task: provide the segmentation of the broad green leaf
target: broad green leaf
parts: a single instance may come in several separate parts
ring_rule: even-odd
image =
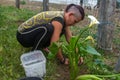
[[[78,37],[76,36],[72,36],[74,37],[71,37],[69,46],[73,49],[74,49],[76,42]]]
[[[62,44],[62,48],[65,52],[69,52],[69,50],[67,46],[63,45]]]
[[[53,44],[49,47],[49,51],[50,50],[52,54],[56,54],[58,51],[59,47],[57,43],[51,43]]]
[[[94,75],[88,74],[84,75],[82,75],[78,76],[75,80],[103,80],[103,79],[98,77]]]
[[[56,55],[58,51],[59,47],[57,43],[52,43],[52,44],[49,48],[50,52],[48,54],[48,59],[53,59]]]
[[[101,54],[96,51],[93,47],[89,46],[86,47],[86,52],[90,53],[91,54],[101,56]]]
[[[77,46],[79,50],[77,51],[85,53],[86,51],[86,45],[84,44],[78,43]]]
[[[55,56],[55,54],[54,54],[50,52],[49,51],[47,58],[49,59],[53,59]]]
[[[79,45],[78,48],[78,52],[80,56],[84,56],[86,52],[85,48],[84,47]]]
[[[85,49],[83,45],[78,43],[77,46],[80,52],[85,51]]]

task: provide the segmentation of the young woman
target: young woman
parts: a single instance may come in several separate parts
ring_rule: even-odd
[[[83,20],[85,15],[84,10],[81,6],[73,4],[71,4],[67,6],[64,12],[62,11],[50,11],[42,12],[34,16],[19,26],[17,33],[17,39],[22,46],[27,47],[32,47],[32,50],[36,50],[43,49],[49,47],[51,43],[56,42],[58,41],[61,36],[62,35],[64,34],[66,38],[66,40],[69,44],[69,41],[72,35],[70,30],[69,28],[76,23],[77,23],[82,20]],[[68,64],[68,59],[65,59],[62,54],[61,51],[62,50],[59,50],[57,55],[58,59],[60,59],[61,62],[65,64]]]

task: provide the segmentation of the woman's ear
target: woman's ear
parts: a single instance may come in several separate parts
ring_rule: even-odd
[[[69,16],[74,15],[74,13],[73,12],[69,12]]]

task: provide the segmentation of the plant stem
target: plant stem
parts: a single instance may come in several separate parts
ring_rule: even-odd
[[[76,50],[76,46],[79,40],[83,33],[89,29],[89,27],[88,27],[84,29],[79,35],[76,41],[74,48],[74,50]]]

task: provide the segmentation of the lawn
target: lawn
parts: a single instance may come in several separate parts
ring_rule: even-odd
[[[0,6],[0,20],[1,18],[0,23],[0,80],[15,80],[20,77],[20,76],[24,74],[24,71],[23,73],[22,68],[20,64],[21,64],[20,62],[20,58],[21,54],[25,52],[27,49],[22,48],[20,44],[17,42],[16,37],[16,32],[19,24],[24,21],[36,13],[34,12],[32,12],[28,10],[18,10],[18,9],[11,6],[7,7]]]

